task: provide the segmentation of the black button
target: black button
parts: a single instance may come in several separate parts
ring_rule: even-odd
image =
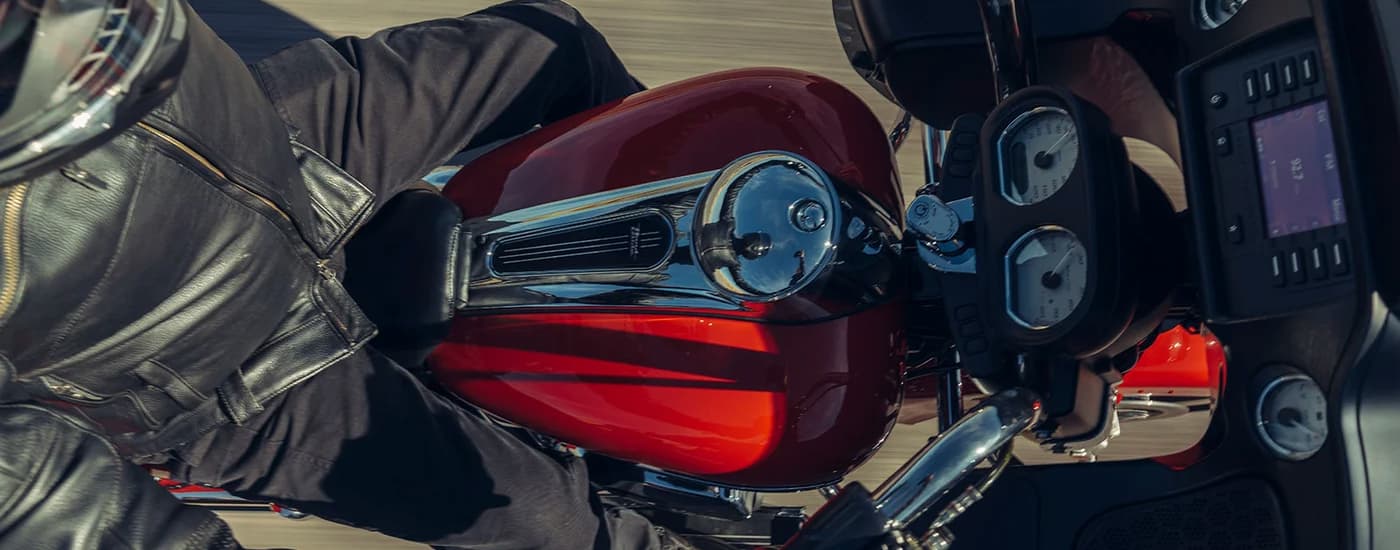
[[[955,318],[959,321],[969,321],[977,318],[977,310],[976,306],[968,304],[959,306],[955,309]]]
[[[1231,222],[1226,227],[1226,232],[1228,240],[1233,244],[1239,244],[1244,241],[1243,224],[1242,216],[1235,216]]]
[[[1214,92],[1208,99],[1209,105],[1217,109],[1224,107],[1228,101],[1228,96],[1223,92]]]
[[[1261,89],[1264,94],[1270,96],[1276,95],[1278,91],[1275,65],[1270,63],[1260,69],[1260,77]]]
[[[1212,143],[1217,154],[1221,156],[1228,156],[1231,152],[1231,138],[1227,127],[1221,127],[1216,129],[1212,133]]]
[[[1282,253],[1276,253],[1271,259],[1271,270],[1273,285],[1280,287],[1286,285],[1286,279],[1284,267],[1285,260]]]
[[[1310,52],[1299,57],[1299,75],[1303,83],[1308,84],[1315,83],[1318,77],[1315,56]]]
[[[973,171],[974,164],[970,162],[953,162],[948,165],[948,171],[950,175],[957,177],[970,177]]]
[[[1285,90],[1292,90],[1296,88],[1298,84],[1297,77],[1297,71],[1294,59],[1286,59],[1280,63],[1280,77],[1282,85]]]
[[[1255,71],[1249,71],[1245,73],[1244,82],[1244,90],[1247,101],[1254,102],[1260,98],[1257,79],[1257,75]]]
[[[1331,272],[1338,276],[1347,274],[1349,271],[1349,260],[1347,248],[1345,241],[1339,241],[1331,245]]]
[[[954,161],[972,161],[975,156],[975,149],[968,147],[957,147],[951,150],[951,156]]]
[[[965,145],[976,145],[977,141],[977,136],[975,133],[967,132],[960,132],[955,135],[954,140],[954,144]]]
[[[983,331],[980,323],[974,320],[975,321],[964,322],[959,325],[959,334],[965,337],[969,337],[980,336]]]
[[[1300,284],[1307,281],[1307,274],[1305,254],[1301,249],[1289,252],[1286,265],[1291,283]]]
[[[1325,245],[1317,245],[1308,250],[1309,273],[1314,281],[1327,279],[1328,273],[1329,254],[1326,250]]]
[[[975,338],[966,342],[965,349],[969,354],[979,354],[985,352],[987,349],[987,340],[980,338]]]

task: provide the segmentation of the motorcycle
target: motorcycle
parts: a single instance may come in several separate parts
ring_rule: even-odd
[[[585,460],[599,495],[682,532],[717,536],[732,544],[791,548],[934,548],[963,547],[1105,548],[1148,543],[1169,547],[1328,548],[1381,546],[1400,522],[1385,522],[1371,499],[1395,477],[1382,465],[1396,453],[1385,408],[1396,399],[1393,260],[1376,257],[1396,235],[1394,222],[1374,212],[1400,191],[1364,178],[1392,172],[1398,111],[1384,89],[1396,75],[1383,37],[1400,22],[1393,6],[1377,2],[1174,0],[896,2],[833,0],[834,16],[852,67],[907,114],[888,132],[855,94],[820,76],[786,69],[746,69],[706,75],[649,90],[537,129],[452,170],[440,192],[430,186],[399,195],[348,244],[346,285],[382,331],[373,345],[473,411],[562,457]],[[1092,461],[1132,419],[1166,417],[1194,407],[1214,414],[1196,446],[1156,460]],[[928,444],[874,490],[843,479],[880,447],[905,407],[931,401],[939,423]],[[1124,135],[1150,141],[1182,162],[1189,208],[1179,213],[1158,184],[1126,156]],[[906,201],[892,156],[914,126],[922,121],[927,183]],[[761,494],[814,489],[828,498],[817,511],[759,505]],[[1089,463],[1019,466],[1010,448],[1017,440]],[[1123,66],[1139,73],[1158,105],[1125,108],[1145,90],[1116,88]],[[1182,348],[1196,349],[1191,368],[1156,369]],[[1161,397],[1183,385],[1193,390],[1189,405]],[[1103,52],[1127,52],[1105,70]]]

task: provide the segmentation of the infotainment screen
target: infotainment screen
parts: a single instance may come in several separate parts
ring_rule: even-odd
[[[1346,222],[1335,150],[1326,101],[1316,101],[1284,112],[1255,119],[1252,123],[1268,236],[1279,237]]]

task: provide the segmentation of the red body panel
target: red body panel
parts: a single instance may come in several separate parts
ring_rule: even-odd
[[[822,77],[794,70],[762,68],[714,73],[646,91],[551,124],[502,146],[463,169],[445,186],[444,193],[461,207],[467,217],[480,217],[588,194],[718,169],[742,155],[771,148],[800,154],[825,169],[832,178],[871,197],[902,222],[903,203],[891,150],[880,123],[858,97],[838,84]]]
[[[521,310],[458,316],[449,337],[430,360],[435,376],[456,394],[504,418],[588,450],[734,486],[785,488],[826,484],[847,473],[873,452],[894,424],[903,354],[902,305],[897,294],[888,303],[843,318],[821,319],[817,310],[781,324],[683,309],[570,307],[565,311]],[[791,70],[751,69],[709,75],[644,92],[566,119],[510,142],[465,167],[444,189],[469,217],[476,218],[603,191],[716,170],[742,156],[766,149],[798,153],[824,170],[845,190],[863,195],[901,224],[903,204],[891,151],[879,121],[853,93],[821,77]],[[772,304],[753,304],[759,313]]]
[[[634,314],[551,314],[480,316],[460,319],[450,340],[434,356],[438,381],[488,410],[589,450],[740,486],[807,486],[833,480],[860,463],[887,433],[897,412],[899,348],[891,344],[902,341],[895,304],[841,319],[805,326],[770,326],[741,320]],[[474,367],[443,369],[443,365]]]

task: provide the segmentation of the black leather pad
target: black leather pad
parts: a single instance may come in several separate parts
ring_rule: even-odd
[[[456,263],[462,216],[458,207],[434,190],[413,188],[393,198],[347,243],[345,286],[364,312],[379,327],[379,334],[370,344],[405,367],[419,367],[432,350],[446,337],[454,309]]]

